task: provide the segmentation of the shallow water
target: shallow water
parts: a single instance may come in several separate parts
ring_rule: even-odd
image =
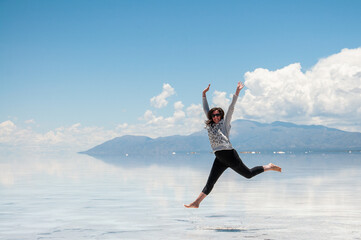
[[[240,154],[243,161],[250,167],[273,162],[283,167],[283,173],[266,172],[250,180],[245,179],[229,169],[222,175],[212,192],[203,202],[199,209],[185,209],[182,204],[192,202],[202,189],[206,181],[214,158],[212,154],[192,155],[184,155],[178,154],[166,157],[96,159],[85,155],[75,154],[18,154],[1,154],[0,159],[0,239],[181,239],[361,239],[361,174],[359,169],[361,165],[361,153],[352,153],[282,154]]]

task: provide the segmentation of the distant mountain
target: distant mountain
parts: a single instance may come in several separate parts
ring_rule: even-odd
[[[274,122],[270,124],[266,124],[247,120],[239,120],[232,122],[231,137],[231,142],[234,148],[239,151],[256,151],[260,152],[287,151],[297,152],[298,151],[333,151],[356,150],[361,150],[361,133],[355,132],[347,132],[318,125],[297,125],[292,123],[282,122]],[[127,154],[132,155],[164,155],[173,153],[206,152],[211,152],[210,146],[206,130],[205,130],[185,136],[176,135],[174,136],[155,138],[155,139],[143,136],[131,136],[129,135],[115,138],[81,153],[84,153],[93,156],[123,156]]]

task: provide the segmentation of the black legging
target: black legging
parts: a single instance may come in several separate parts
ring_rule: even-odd
[[[250,169],[243,163],[235,149],[230,150],[223,150],[215,152],[216,157],[213,164],[209,177],[207,181],[206,185],[202,191],[204,194],[208,195],[212,190],[214,185],[218,179],[222,174],[228,167],[232,168],[235,171],[246,178],[251,178],[258,174],[264,172],[264,168],[261,166],[257,166],[251,169]]]

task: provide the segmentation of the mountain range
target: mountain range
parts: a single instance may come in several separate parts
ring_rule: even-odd
[[[330,151],[340,151],[361,150],[361,133],[357,132],[348,132],[319,125],[298,125],[291,123],[277,121],[270,124],[247,120],[237,120],[232,123],[231,135],[230,139],[233,146],[237,151],[246,152],[279,152]],[[81,153],[99,157],[103,156],[146,155],[162,155],[182,153],[203,152],[211,152],[207,132],[204,128],[203,130],[186,136],[177,135],[165,137],[153,138],[142,136],[136,136],[128,135],[112,139]]]

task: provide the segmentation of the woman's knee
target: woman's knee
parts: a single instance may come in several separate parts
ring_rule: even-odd
[[[237,166],[231,167],[233,170],[242,176],[248,179],[252,178],[253,176],[253,175],[252,171],[243,164],[238,164]]]
[[[253,175],[251,172],[247,172],[243,174],[244,177],[248,179],[250,179],[254,176]]]

